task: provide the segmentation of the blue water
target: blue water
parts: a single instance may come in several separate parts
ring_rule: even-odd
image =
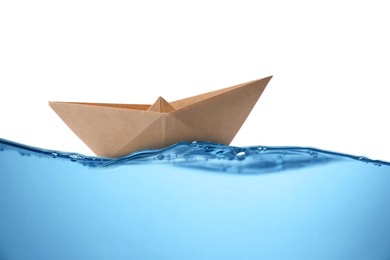
[[[40,149],[0,139],[0,259],[218,259],[390,259],[390,163],[315,149],[296,147],[233,147],[204,142],[180,143],[161,150],[141,151],[119,159],[111,159]]]

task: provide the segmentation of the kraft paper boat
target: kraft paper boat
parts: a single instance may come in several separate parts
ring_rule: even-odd
[[[98,156],[111,157],[120,157],[141,149],[156,149],[168,146],[181,141],[206,141],[229,144],[243,124],[272,77],[265,78],[179,100],[172,102],[168,102],[160,96],[153,105],[128,104],[89,103],[79,102],[49,102],[50,106],[77,136]]]

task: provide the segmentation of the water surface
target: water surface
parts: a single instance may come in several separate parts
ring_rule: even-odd
[[[390,259],[390,163],[360,157],[301,147],[234,147],[202,142],[180,143],[161,150],[140,151],[118,159],[110,159],[36,148],[0,139],[0,259]]]

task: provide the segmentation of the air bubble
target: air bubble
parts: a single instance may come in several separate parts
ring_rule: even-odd
[[[78,155],[74,154],[70,154],[69,157],[72,162],[74,162],[80,159],[80,157]]]
[[[365,163],[368,163],[369,159],[365,157],[361,156],[357,158],[359,159],[357,160],[359,160]]]
[[[237,153],[236,156],[238,160],[244,160],[246,156],[246,153],[243,151],[241,151]]]
[[[157,157],[158,160],[163,160],[164,159],[164,155],[163,154],[159,154]]]
[[[51,153],[53,154],[51,154],[53,158],[57,158],[58,156],[58,154],[54,152]]]

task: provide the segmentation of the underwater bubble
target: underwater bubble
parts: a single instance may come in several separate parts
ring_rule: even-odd
[[[79,160],[80,158],[81,160],[80,156],[79,156],[75,154],[71,154],[70,153],[69,158],[72,162],[75,162]]]
[[[379,167],[383,165],[379,162],[377,161],[376,161],[373,162],[374,165]]]
[[[282,156],[280,155],[276,158],[275,163],[275,169],[276,171],[280,171],[284,169],[284,161]]]
[[[359,159],[358,160],[362,162],[367,163],[369,162],[369,159],[367,157],[361,156],[357,158]]]
[[[237,153],[236,156],[238,160],[244,160],[246,156],[246,153],[243,151],[241,151]]]
[[[157,155],[157,159],[160,160],[162,160],[166,157],[162,154],[158,154],[160,155]]]
[[[51,154],[53,158],[57,158],[58,157],[58,153],[54,152],[51,153]]]
[[[204,146],[202,146],[202,147],[204,151],[209,153],[210,152],[214,151],[214,147],[206,145]]]

